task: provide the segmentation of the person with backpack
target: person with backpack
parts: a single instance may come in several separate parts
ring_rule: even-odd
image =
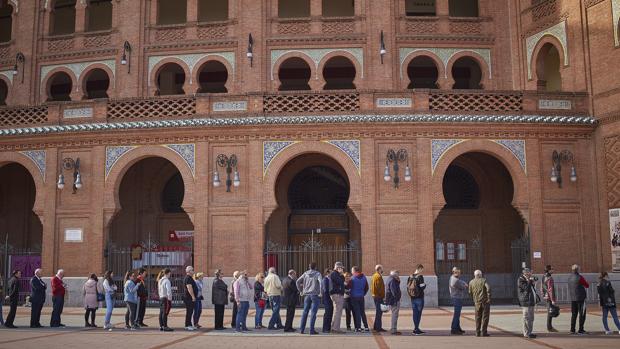
[[[172,291],[170,278],[171,270],[168,268],[164,268],[159,274],[157,278],[158,288],[158,292],[160,304],[159,319],[160,331],[170,332],[174,330],[168,326],[168,316],[171,308],[172,300]]]
[[[422,273],[424,269],[423,265],[419,264],[416,268],[415,272],[408,278],[407,283],[407,290],[410,297],[413,311],[413,318],[414,326],[413,335],[421,335],[425,333],[424,331],[421,331],[419,326],[421,321],[422,314],[424,307],[424,291],[426,287]]]
[[[374,303],[376,312],[375,317],[373,328],[374,332],[385,332],[385,329],[382,328],[382,318],[383,312],[381,306],[384,300],[385,296],[385,286],[382,275],[383,273],[383,267],[380,265],[375,265],[375,272],[372,277],[370,290]]]
[[[340,262],[335,262],[334,269],[329,276],[330,282],[330,288],[329,295],[333,304],[334,313],[333,316],[333,321],[331,327],[332,333],[344,333],[341,329],[341,321],[344,304],[345,287],[344,282],[344,277],[342,274],[344,270],[344,265]],[[350,315],[349,317],[349,326],[350,324]]]
[[[558,332],[554,327],[553,329],[552,320],[555,314],[559,314],[559,308],[556,304],[556,292],[553,275],[554,271],[551,265],[547,265],[545,268],[545,272],[542,281],[542,291],[543,297],[547,304],[547,332]]]
[[[146,268],[140,268],[136,280],[138,285],[138,289],[137,294],[139,300],[137,312],[136,317],[137,315],[136,323],[141,327],[148,327],[144,322],[144,318],[146,310],[146,305],[148,297],[148,292],[145,284],[145,280],[147,272]]]
[[[609,277],[607,272],[602,272],[599,277],[599,283],[597,289],[599,295],[599,299],[600,305],[602,309],[602,320],[606,336],[607,335],[611,335],[613,333],[610,329],[608,325],[608,314],[612,314],[611,315],[620,335],[620,322],[617,314],[615,296],[615,292],[610,281],[609,282]]]
[[[330,277],[332,270],[328,268],[324,272],[324,277],[322,281],[321,293],[321,297],[322,303],[324,307],[324,311],[322,331],[324,333],[331,333],[331,326],[333,318],[333,304],[330,296],[330,292],[332,288]]]
[[[525,338],[529,338],[531,339],[536,338],[536,334],[533,334],[534,312],[535,305],[541,300],[535,290],[535,284],[538,279],[532,275],[532,271],[528,268],[524,268],[522,274],[518,280],[518,295],[519,303],[522,309],[523,317],[523,334]]]
[[[576,264],[571,267],[572,273],[568,279],[568,284],[569,298],[571,302],[571,322],[570,335],[582,335],[589,334],[584,330],[584,326],[586,318],[586,303],[587,293],[586,289],[589,288],[589,284],[579,272],[581,268]],[[578,316],[579,318],[579,331],[576,333],[576,322]]]
[[[385,302],[390,308],[392,314],[391,317],[391,326],[390,333],[393,335],[399,335],[402,333],[397,330],[397,325],[402,294],[401,294],[399,273],[396,269],[390,272],[390,277],[388,280],[388,286],[386,291]]]
[[[315,335],[319,333],[315,331],[315,325],[317,313],[319,307],[322,279],[321,273],[315,269],[317,268],[315,261],[309,264],[309,269],[296,280],[296,285],[302,296],[304,296],[304,307],[300,327],[301,334],[304,334],[308,315],[310,312],[310,334]]]
[[[368,282],[365,275],[360,270],[359,266],[354,266],[352,269],[351,290],[351,302],[353,310],[353,316],[354,320],[355,332],[362,332],[361,324],[363,323],[365,332],[370,332],[365,312],[365,303],[364,298],[369,289]]]

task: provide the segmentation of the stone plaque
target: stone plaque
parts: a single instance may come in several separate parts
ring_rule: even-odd
[[[89,118],[93,117],[93,108],[91,107],[85,107],[83,108],[78,108],[64,109],[63,114],[63,118],[69,119],[74,118]]]
[[[214,102],[212,105],[212,109],[214,112],[237,111],[246,111],[247,109],[247,101],[226,101],[224,102]]]
[[[376,101],[376,106],[379,108],[411,108],[412,106],[412,99],[410,98],[377,98]]]
[[[67,228],[69,229],[65,229],[65,242],[83,242],[83,230],[80,228]]]
[[[569,100],[554,100],[540,99],[538,105],[539,109],[558,110],[571,110],[572,108],[572,102]]]

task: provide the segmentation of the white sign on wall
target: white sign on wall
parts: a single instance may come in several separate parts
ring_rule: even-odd
[[[212,105],[212,109],[214,112],[237,111],[246,111],[247,109],[247,101],[226,101],[224,102],[214,102]]]
[[[83,230],[80,228],[69,228],[65,229],[65,242],[83,242]]]
[[[572,102],[569,100],[554,100],[540,99],[539,102],[539,109],[548,110],[571,110],[572,108]]]
[[[610,209],[609,212],[610,234],[610,244],[612,260],[612,270],[615,272],[620,272],[620,207],[615,209]]]
[[[91,107],[85,107],[83,108],[76,108],[64,109],[63,114],[63,118],[67,119],[76,118],[89,118],[93,117],[93,108]]]
[[[541,259],[542,257],[542,253],[538,251],[534,251],[536,252],[533,252],[533,258],[536,259]]]
[[[411,108],[412,106],[412,99],[410,98],[377,98],[376,101],[376,106],[379,108],[384,108],[388,107],[395,108]]]

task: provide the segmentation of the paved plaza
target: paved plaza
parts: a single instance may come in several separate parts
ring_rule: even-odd
[[[184,309],[172,309],[168,323],[177,330],[170,333],[159,332],[157,325],[157,309],[148,308],[145,322],[151,327],[132,332],[124,329],[124,309],[116,308],[112,319],[117,328],[110,332],[99,329],[83,329],[83,309],[66,308],[62,320],[68,327],[63,329],[46,328],[34,330],[28,328],[30,309],[20,307],[15,323],[19,328],[14,330],[0,329],[0,348],[113,348],[220,348],[371,348],[504,348],[620,348],[620,335],[616,332],[610,336],[603,334],[599,307],[591,306],[585,327],[591,334],[586,336],[568,336],[570,311],[564,308],[561,315],[554,323],[561,333],[550,334],[545,331],[544,309],[539,308],[536,315],[535,328],[540,337],[533,340],[523,339],[520,333],[521,315],[518,307],[494,307],[491,317],[489,338],[478,338],[474,336],[474,315],[471,307],[463,309],[462,326],[467,333],[463,336],[450,336],[451,308],[425,308],[421,326],[428,334],[412,337],[412,310],[401,310],[399,324],[402,335],[363,333],[363,334],[348,333],[340,335],[322,334],[314,336],[265,330],[256,330],[241,334],[228,329],[224,331],[213,331],[213,310],[204,310],[201,323],[204,328],[194,332],[180,330],[184,320]],[[51,309],[45,308],[41,323],[48,326]],[[103,322],[103,310],[98,310],[97,325],[101,326]],[[254,324],[254,313],[251,309],[248,319],[248,327]],[[384,314],[384,328],[389,328],[389,317]],[[294,324],[298,327],[302,310],[299,310]],[[267,325],[270,314],[268,309],[262,324]],[[322,310],[317,319],[317,329],[322,323]],[[372,324],[374,312],[368,311],[368,320]],[[230,310],[226,310],[226,322],[230,325]]]

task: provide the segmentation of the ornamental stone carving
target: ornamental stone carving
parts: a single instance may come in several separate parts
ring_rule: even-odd
[[[45,182],[46,166],[46,150],[31,150],[29,151],[24,151],[18,152],[27,157],[35,164],[39,171],[41,175],[44,183]]]
[[[567,66],[569,63],[568,48],[567,43],[566,20],[565,20],[553,26],[543,30],[526,38],[526,44],[527,54],[526,52],[527,61],[528,79],[532,79],[532,68],[531,63],[533,58],[533,54],[534,50],[538,43],[543,37],[547,36],[551,36],[557,39],[562,46],[564,66]]]
[[[151,86],[151,76],[153,68],[160,62],[166,59],[172,58],[180,60],[184,62],[190,72],[189,80],[190,84],[193,83],[194,69],[197,63],[205,58],[212,56],[216,56],[225,60],[230,66],[232,70],[231,75],[234,76],[235,62],[235,53],[231,51],[232,52],[213,52],[193,54],[177,55],[172,55],[150,56],[148,63],[148,69],[149,73],[148,78],[148,85]]]
[[[364,78],[364,71],[363,48],[330,48],[328,49],[299,49],[277,50],[271,50],[271,80],[274,80],[274,67],[277,61],[286,54],[293,53],[302,53],[311,59],[315,65],[315,70],[318,75],[318,68],[319,64],[323,59],[324,57],[333,52],[346,52],[352,55],[357,61],[357,62],[361,67],[360,77]]]
[[[92,65],[97,64],[102,64],[108,67],[112,72],[113,76],[115,76],[115,60],[105,60],[101,61],[94,61],[64,64],[49,65],[41,67],[40,78],[41,84],[43,84],[49,73],[54,69],[62,67],[67,69],[71,71],[75,75],[76,81],[79,82],[81,74],[85,71]],[[76,84],[75,89],[79,92],[79,84]]]
[[[411,54],[422,51],[430,52],[437,56],[442,62],[446,79],[448,74],[447,69],[448,63],[452,57],[461,52],[471,52],[476,54],[483,59],[488,68],[489,74],[489,79],[492,78],[492,74],[491,53],[490,49],[484,48],[435,48],[400,48],[399,57],[400,55],[400,76],[403,78],[402,72],[404,63]]]

